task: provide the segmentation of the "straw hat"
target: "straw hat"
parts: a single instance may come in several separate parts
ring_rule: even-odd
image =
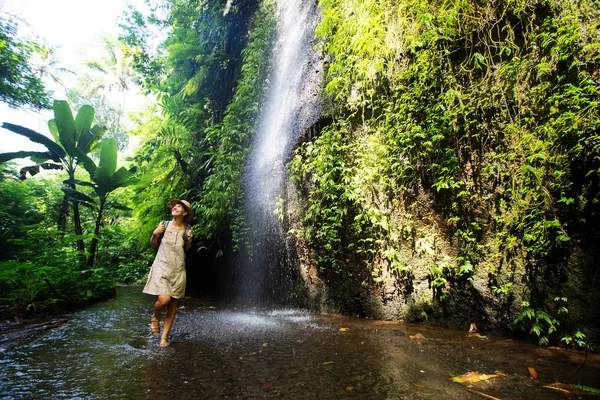
[[[194,212],[189,202],[185,200],[176,199],[172,199],[170,205],[171,210],[175,206],[173,205],[179,204],[183,206],[187,212],[185,219],[186,222],[190,222],[193,218],[194,216]]]

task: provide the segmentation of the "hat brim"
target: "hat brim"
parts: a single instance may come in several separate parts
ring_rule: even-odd
[[[184,221],[190,222],[193,218],[195,214],[189,203],[188,203],[178,199],[173,199],[170,204],[170,208],[174,208],[174,205],[178,204],[182,205],[187,212],[187,214],[184,219],[186,220]]]

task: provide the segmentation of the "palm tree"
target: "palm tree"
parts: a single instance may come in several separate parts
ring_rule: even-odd
[[[131,63],[131,57],[127,56],[123,50],[123,45],[115,39],[104,37],[103,40],[104,44],[105,54],[100,60],[89,61],[87,65],[91,70],[100,73],[100,78],[98,83],[93,89],[96,93],[100,93],[101,97],[101,101],[99,113],[99,118],[103,117],[103,106],[106,99],[110,94],[116,92],[121,95],[121,105],[124,110],[125,104],[125,95],[134,81],[134,72]]]
[[[58,46],[50,44],[47,39],[43,38],[41,43],[35,43],[33,46],[33,52],[30,61],[33,71],[40,80],[44,80],[48,78],[53,82],[58,84],[64,86],[61,76],[66,73],[70,74],[74,74],[74,72],[64,67],[60,66],[57,55]]]

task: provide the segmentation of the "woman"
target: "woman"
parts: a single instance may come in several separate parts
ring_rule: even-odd
[[[160,331],[160,322],[161,312],[166,308],[166,312],[160,346],[165,347],[169,345],[168,336],[175,317],[177,306],[177,300],[184,296],[186,284],[185,259],[185,253],[191,246],[193,233],[191,227],[188,223],[192,220],[194,213],[188,201],[175,199],[170,202],[172,221],[162,221],[152,234],[151,243],[153,248],[159,247],[145,286],[143,292],[148,294],[157,295],[158,298],[154,305],[154,313],[151,319],[150,329],[153,334],[158,335]]]

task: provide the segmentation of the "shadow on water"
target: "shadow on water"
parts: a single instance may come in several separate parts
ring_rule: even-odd
[[[589,355],[584,367],[573,377],[585,357],[585,353],[543,348],[502,338],[481,339],[468,337],[462,332],[424,326],[390,322],[362,320],[343,316],[313,314],[296,310],[275,310],[251,308],[233,308],[192,299],[184,299],[175,323],[171,347],[159,349],[157,339],[147,333],[152,298],[141,293],[141,287],[121,287],[117,298],[71,314],[67,324],[12,348],[0,356],[0,398],[109,398],[246,399],[269,398],[300,399],[433,399],[443,397],[451,399],[480,398],[473,390],[505,399],[532,399],[565,398],[564,394],[542,386],[555,381],[597,386],[600,375],[600,355]],[[452,381],[451,377],[474,371],[491,374],[499,370],[508,375],[473,384],[471,388]],[[537,381],[529,377],[527,367],[534,367],[540,373]],[[589,395],[583,392],[570,398]]]

